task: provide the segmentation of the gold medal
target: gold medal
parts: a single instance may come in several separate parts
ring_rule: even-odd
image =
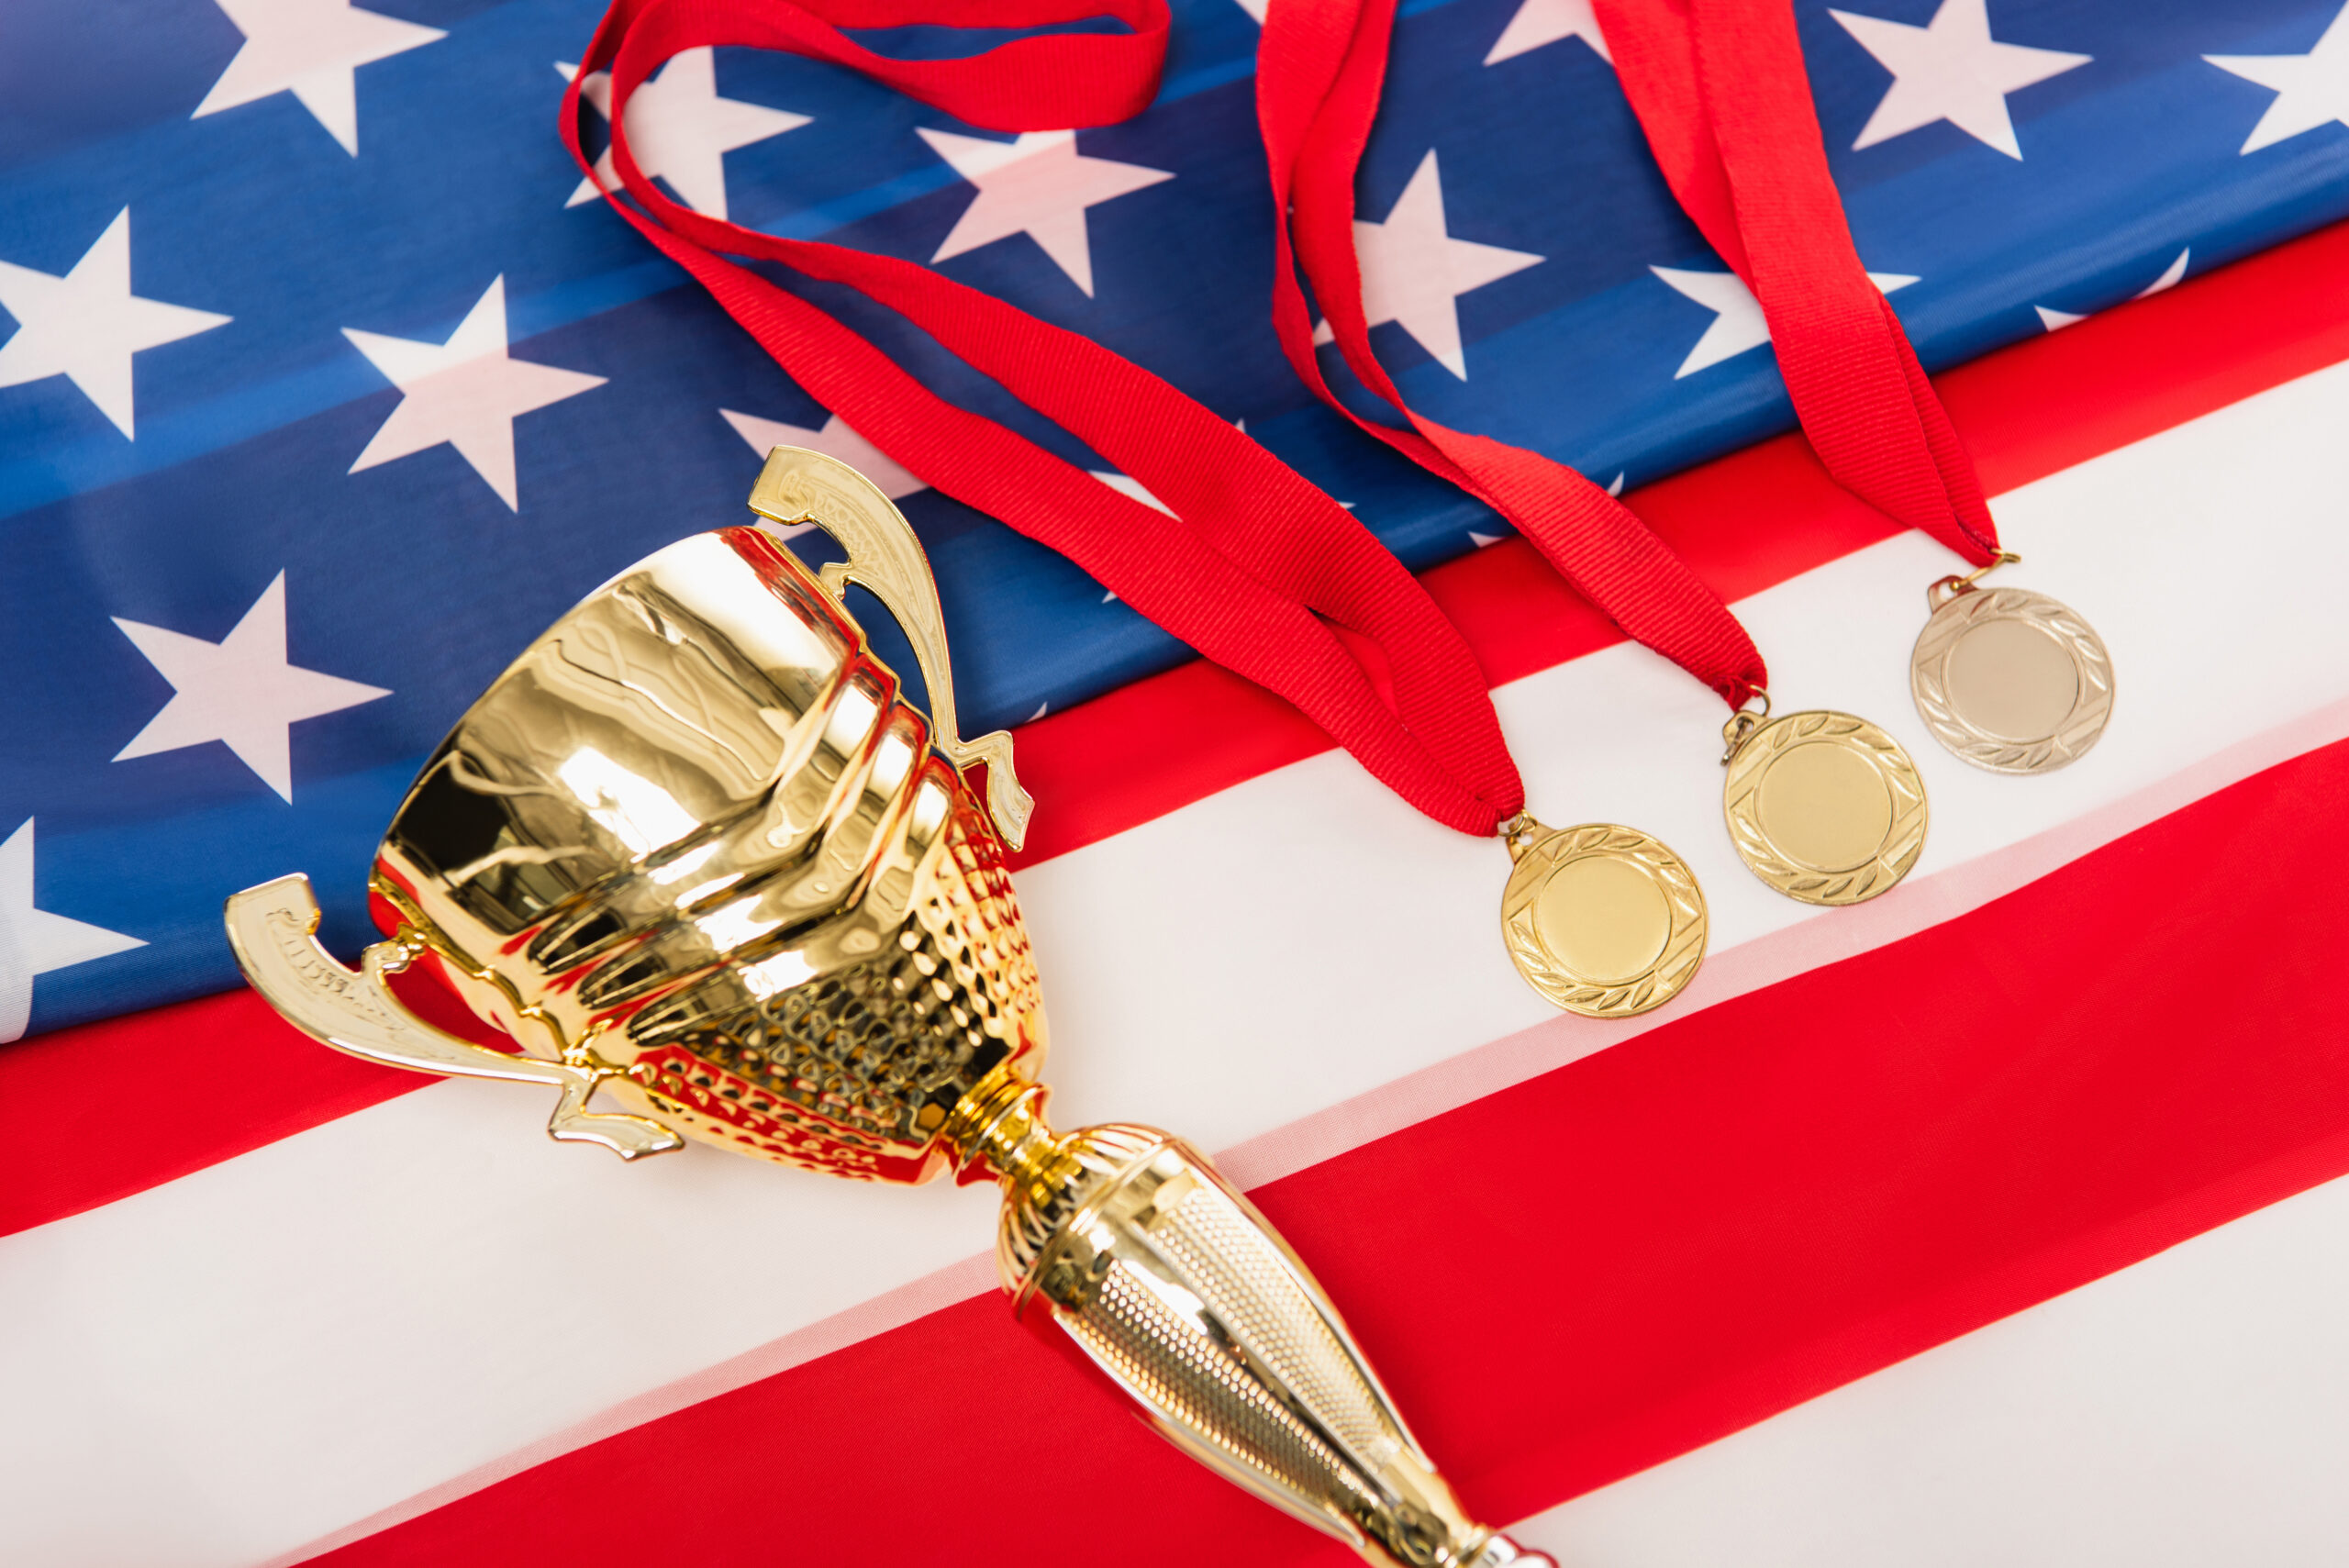
[[[1709,927],[1704,896],[1691,871],[1669,848],[1637,828],[1596,823],[1552,830],[1521,813],[1502,829],[1515,863],[1504,891],[1501,914],[1505,943],[1520,974],[1534,989],[1559,1008],[1593,1018],[1625,1018],[1660,1006],[1680,992],[1701,966]]]
[[[1918,710],[1937,740],[1960,759],[1991,772],[2023,774],[2050,772],[2070,763],[2097,743],[2110,715],[2114,675],[2108,652],[2095,631],[2069,607],[2045,595],[2019,588],[1976,588],[1977,573],[1943,577],[1927,590],[1932,614],[1911,654],[1911,686]],[[2003,554],[1998,565],[2018,559]]]
[[[1740,712],[1726,728],[1724,812],[1732,844],[1756,876],[1781,894],[1809,904],[1839,906],[1859,903],[1887,891],[1911,869],[1922,850],[1928,817],[1924,783],[1905,750],[1879,727],[1849,714],[1816,709],[1768,719],[1766,699],[1761,714]]]

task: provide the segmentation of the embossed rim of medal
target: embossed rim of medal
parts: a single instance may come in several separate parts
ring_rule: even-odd
[[[1733,847],[1755,875],[1775,890],[1801,902],[1828,906],[1850,906],[1881,895],[1904,877],[1922,852],[1929,817],[1925,786],[1911,757],[1887,731],[1864,718],[1831,710],[1804,710],[1767,721],[1752,731],[1729,759],[1722,809]],[[1865,862],[1843,870],[1821,871],[1792,859],[1777,848],[1761,819],[1758,795],[1767,764],[1795,744],[1831,740],[1867,760],[1884,784],[1892,803],[1891,819],[1876,852]]]
[[[1704,896],[1692,872],[1666,845],[1635,828],[1602,823],[1544,830],[1525,845],[1516,859],[1502,895],[1503,940],[1521,977],[1555,1007],[1597,1018],[1631,1017],[1661,1006],[1682,991],[1701,966],[1709,939],[1709,917]],[[1576,860],[1603,856],[1637,866],[1662,892],[1670,913],[1670,929],[1659,956],[1636,976],[1612,984],[1595,984],[1574,974],[1542,942],[1535,924],[1535,908],[1543,889],[1558,872]]]
[[[2112,662],[2099,635],[2074,610],[2052,597],[2027,589],[1961,587],[1936,606],[1918,639],[1911,658],[1911,689],[1917,709],[1937,741],[1954,755],[1985,771],[2017,775],[2053,772],[2078,759],[2096,744],[2110,718],[2114,695]],[[2020,620],[2048,635],[2071,659],[2079,686],[2073,708],[2051,735],[2024,740],[1993,735],[1967,722],[1947,687],[1947,660],[1967,631],[1993,620]]]

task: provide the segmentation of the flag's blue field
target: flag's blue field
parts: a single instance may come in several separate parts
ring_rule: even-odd
[[[555,136],[566,71],[596,25],[594,0],[16,0],[0,78],[0,1038],[219,988],[234,978],[217,915],[228,891],[295,869],[316,877],[338,945],[359,940],[366,860],[408,778],[456,715],[540,628],[617,568],[686,532],[736,521],[763,445],[781,439],[873,457],[588,192]],[[1881,277],[1929,366],[1958,361],[2349,214],[2349,28],[2337,0],[1847,0],[1863,11],[1798,6],[1831,157],[1865,264]],[[1271,220],[1252,95],[1256,23],[1235,0],[1179,0],[1163,93],[1135,122],[1013,147],[829,66],[729,50],[681,57],[641,96],[640,155],[679,198],[754,227],[915,259],[1096,339],[1170,379],[1327,487],[1416,569],[1499,531],[1488,512],[1346,427],[1288,373],[1267,325]],[[1601,53],[1564,0],[1442,0],[1404,6],[1388,95],[1358,188],[1375,343],[1419,410],[1636,484],[1792,424],[1758,313],[1672,203]],[[971,728],[1016,724],[1166,666],[1185,651],[1058,558],[902,473],[890,484],[934,553]],[[891,319],[818,290],[933,384],[1116,482],[1123,478]],[[926,31],[873,44],[906,51],[970,47]]]

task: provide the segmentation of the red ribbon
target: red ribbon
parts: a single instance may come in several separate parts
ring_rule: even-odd
[[[1632,637],[1704,681],[1735,708],[1766,684],[1766,669],[1749,635],[1715,593],[1630,509],[1574,470],[1540,454],[1440,425],[1413,412],[1371,350],[1353,231],[1354,174],[1378,106],[1397,0],[1274,0],[1259,47],[1258,106],[1277,216],[1273,318],[1284,350],[1306,384],[1361,428],[1429,470],[1462,486],[1507,517],[1583,594]],[[1321,373],[1297,271],[1301,261],[1341,353],[1361,382],[1408,420],[1408,429],[1362,418],[1341,402]]]
[[[1769,327],[1780,371],[1807,436],[1832,476],[1847,489],[1902,523],[1921,529],[1978,566],[1998,559],[1998,540],[1976,470],[1888,302],[1865,273],[1829,168],[1789,0],[1594,0],[1620,80],[1675,195],[1713,248],[1754,294]]]
[[[561,133],[582,168],[595,174],[579,139],[579,89],[589,72],[609,69],[613,164],[633,206],[605,189],[613,209],[698,280],[808,394],[924,481],[1066,555],[1137,610],[1205,655],[1290,700],[1413,806],[1449,827],[1484,836],[1521,809],[1523,793],[1477,664],[1461,634],[1393,555],[1343,508],[1205,406],[1102,347],[912,262],[823,243],[777,239],[700,215],[662,195],[629,153],[625,123],[628,100],[655,68],[683,50],[714,44],[774,49],[849,66],[973,125],[1010,132],[1109,124],[1139,113],[1155,95],[1169,17],[1162,0],[619,0],[606,16],[564,100]],[[1179,515],[1179,522],[1130,498],[1001,425],[941,399],[840,320],[718,252],[783,264],[807,278],[845,284],[896,311],[1144,486]],[[871,53],[838,30],[913,25],[1034,27],[1098,15],[1124,21],[1131,33],[1026,36],[963,59],[904,61]],[[1375,646],[1364,658],[1333,628]]]

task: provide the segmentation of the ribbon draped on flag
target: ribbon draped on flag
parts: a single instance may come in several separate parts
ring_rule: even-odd
[[[1257,104],[1276,211],[1273,321],[1289,360],[1307,384],[1360,428],[1431,471],[1463,486],[1508,519],[1587,597],[1631,636],[1682,666],[1737,708],[1767,685],[1767,668],[1749,635],[1713,591],[1627,506],[1575,471],[1539,453],[1446,427],[1415,413],[1371,350],[1354,232],[1354,178],[1378,108],[1396,0],[1275,0],[1266,16],[1259,54]],[[1362,382],[1409,421],[1400,429],[1364,417],[1344,405],[1319,371],[1307,305],[1295,275],[1301,262],[1346,361]]]
[[[609,68],[613,164],[634,208],[607,187],[613,208],[698,281],[807,391],[916,475],[1070,557],[1125,601],[1208,657],[1290,699],[1411,804],[1449,827],[1484,836],[1520,810],[1524,794],[1466,642],[1401,563],[1344,509],[1236,428],[1166,383],[1089,340],[908,261],[818,242],[778,239],[697,213],[660,193],[629,150],[625,106],[655,69],[685,50],[722,44],[781,50],[841,62],[980,127],[1023,132],[1104,123],[1139,113],[1155,89],[1169,20],[1163,0],[1112,0],[1106,12],[1134,29],[1127,34],[1048,34],[1014,39],[962,60],[903,61],[871,53],[837,29],[915,25],[1039,27],[1100,14],[1091,0],[830,0],[813,7],[737,0],[619,0],[606,16],[563,103],[562,135],[584,171],[597,176],[579,139],[580,85],[591,72]],[[805,276],[852,287],[898,313],[1115,464],[1174,512],[1174,520],[993,421],[940,398],[845,324],[718,251],[787,265]],[[1376,646],[1375,674],[1320,617]]]
[[[1754,295],[1767,321],[1779,368],[1803,428],[1828,471],[1845,487],[1902,523],[1921,529],[1977,566],[1998,560],[1998,539],[1973,464],[1888,301],[1863,267],[1829,166],[1791,4],[1784,0],[1593,0],[1620,81],[1675,196],[1714,250]]]

